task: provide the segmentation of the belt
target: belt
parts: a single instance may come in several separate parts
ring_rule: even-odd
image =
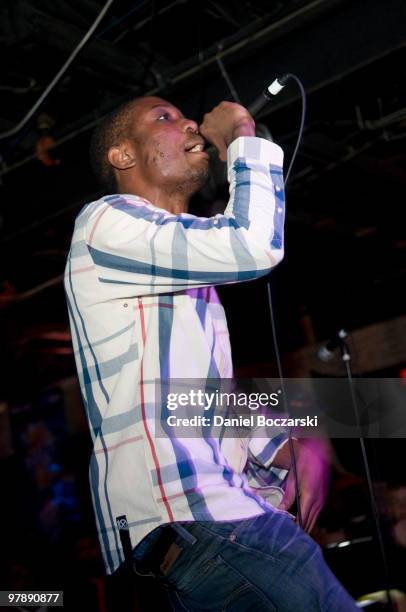
[[[151,546],[142,558],[141,563],[142,567],[156,574],[162,575],[166,575],[183,550],[184,549],[175,542],[178,535],[174,529],[170,526],[165,526],[153,542]]]

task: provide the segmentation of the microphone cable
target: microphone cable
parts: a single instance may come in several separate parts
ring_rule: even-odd
[[[287,395],[284,380],[279,346],[276,329],[271,287],[270,275],[268,275],[267,284],[267,295],[273,342],[278,374],[280,381],[284,410],[289,415],[289,409]],[[278,80],[285,82],[290,79],[294,80],[299,87],[301,98],[301,116],[297,139],[290,161],[284,182],[285,189],[288,182],[303,136],[306,113],[306,95],[304,87],[299,77],[292,73],[288,73]],[[293,442],[292,427],[290,427],[288,437],[289,450],[291,459],[294,478],[297,510],[297,519],[300,526],[303,530],[303,522],[300,501],[300,497],[301,493],[299,487],[296,456]]]
[[[280,77],[274,80],[271,84],[261,95],[248,109],[253,116],[262,111],[285,86],[289,80],[295,81],[300,91],[301,103],[301,116],[297,138],[290,161],[284,182],[285,189],[303,137],[306,112],[306,95],[304,87],[299,77],[292,73],[287,73]],[[271,287],[270,279],[268,274],[267,285],[267,291],[268,303],[274,349],[277,365],[278,376],[280,380],[280,385],[284,409],[285,413],[289,414],[288,408],[288,404],[278,341],[277,337]],[[303,530],[303,522],[300,501],[300,492],[298,480],[297,464],[293,442],[292,429],[290,426],[288,436],[289,450],[294,477],[298,524]],[[232,97],[239,103],[241,103],[239,97],[222,61],[218,59],[218,63],[221,73],[227,84]]]

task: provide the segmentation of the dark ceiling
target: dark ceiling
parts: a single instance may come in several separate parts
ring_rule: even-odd
[[[221,99],[234,99],[221,67],[243,104],[248,105],[273,78],[290,70],[302,78],[307,94],[308,111],[303,141],[289,181],[286,250],[285,262],[272,274],[278,333],[284,352],[305,344],[304,315],[309,315],[317,339],[322,339],[343,324],[351,329],[405,313],[406,241],[403,218],[406,171],[405,141],[406,131],[406,6],[403,0],[316,0],[244,1],[190,0],[115,0],[91,39],[32,118],[14,136],[1,136],[20,122],[73,51],[104,5],[96,0],[6,0],[0,5],[1,82],[0,139],[1,208],[0,213],[0,326],[3,344],[4,395],[15,393],[16,381],[24,379],[28,386],[50,382],[74,372],[61,278],[76,213],[86,202],[100,195],[87,161],[88,136],[97,119],[120,102],[145,93],[156,93],[169,99],[197,121]],[[265,361],[273,355],[264,281],[220,289],[229,320],[236,364]],[[295,143],[300,116],[300,102],[295,84],[287,86],[259,120],[283,148],[288,163]],[[194,201],[195,212],[208,215],[213,198],[219,207],[226,196],[223,185],[216,192],[207,190]],[[53,145],[38,158],[38,147],[46,136]]]

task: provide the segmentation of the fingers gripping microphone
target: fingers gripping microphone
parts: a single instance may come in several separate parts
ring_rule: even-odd
[[[274,80],[261,94],[247,109],[252,116],[256,115],[284,88],[289,78],[288,74]]]
[[[215,148],[212,146],[206,149],[210,156],[210,179],[203,188],[201,192],[205,198],[213,200],[219,187],[223,187],[227,182],[227,171],[226,164],[220,161]],[[291,76],[289,73],[281,77],[274,80],[250,106],[247,107],[248,112],[253,116],[259,113],[284,87]],[[258,135],[272,142],[273,140],[271,134],[266,126],[257,127]]]

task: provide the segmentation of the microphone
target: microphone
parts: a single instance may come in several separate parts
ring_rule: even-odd
[[[219,187],[223,187],[227,182],[227,170],[225,162],[221,162],[218,157],[215,147],[211,146],[206,150],[210,157],[209,161],[210,167],[210,179],[201,190],[203,197],[211,200],[216,197],[216,193]],[[257,98],[250,106],[246,107],[249,113],[254,116],[260,112],[285,86],[292,74],[285,74],[274,80]],[[257,134],[273,143],[272,135],[266,126],[257,126]],[[259,134],[260,130],[264,133]]]
[[[247,109],[252,116],[254,116],[260,112],[285,86],[289,78],[289,75],[284,75],[281,77],[276,79],[266,88],[262,92]]]
[[[348,336],[347,332],[342,328],[335,337],[329,340],[317,350],[317,358],[324,362],[327,362],[332,360],[334,356],[335,349],[339,347],[342,343],[344,339]]]

